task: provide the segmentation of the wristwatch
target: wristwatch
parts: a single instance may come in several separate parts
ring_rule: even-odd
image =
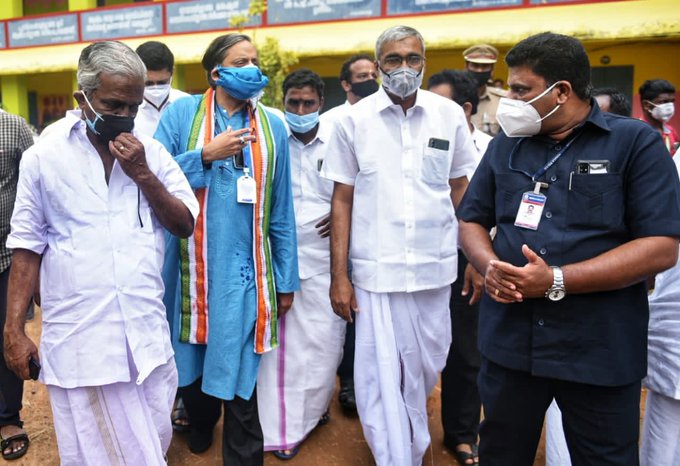
[[[548,288],[545,294],[545,297],[552,301],[558,301],[562,299],[566,296],[566,290],[564,284],[563,272],[560,267],[555,266],[551,266],[553,273],[554,277],[552,286]]]

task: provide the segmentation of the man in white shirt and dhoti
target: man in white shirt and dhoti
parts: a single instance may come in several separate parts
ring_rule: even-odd
[[[333,313],[328,294],[330,281],[329,219],[333,182],[320,176],[333,124],[319,119],[319,113],[324,101],[324,83],[320,76],[308,69],[300,69],[289,74],[283,82],[285,117],[289,130],[289,144],[292,188],[298,244],[297,251],[300,282],[300,290],[296,292],[291,310],[279,319],[279,349],[263,355],[257,381],[259,415],[264,437],[264,449],[281,459],[290,459],[297,454],[303,441],[317,425],[325,424],[329,419],[327,411],[335,389],[336,370],[342,356],[346,322]]]
[[[457,224],[454,211],[467,186],[466,173],[474,167],[475,151],[462,108],[452,101],[420,89],[425,63],[423,37],[411,27],[397,26],[382,33],[376,44],[376,58],[382,77],[382,89],[354,105],[351,111],[340,117],[326,155],[324,175],[335,181],[331,214],[331,300],[335,313],[350,320],[350,310],[356,310],[355,387],[358,411],[365,436],[379,466],[399,466],[420,465],[430,441],[427,422],[426,399],[445,363],[451,339],[449,309],[450,285],[457,276]],[[352,284],[347,274],[348,255],[352,265]]]
[[[78,90],[73,94],[80,108],[54,124],[53,130],[23,155],[8,247],[13,250],[13,265],[10,273],[7,322],[4,330],[6,358],[11,369],[24,379],[29,378],[29,367],[42,365],[40,379],[48,387],[62,466],[130,464],[152,466],[163,465],[172,434],[170,413],[177,386],[177,375],[162,296],[161,270],[164,256],[164,229],[183,237],[191,235],[199,206],[182,171],[160,143],[133,131],[134,118],[144,94],[145,67],[135,52],[121,42],[100,42],[87,46],[81,53],[77,72]],[[24,331],[25,313],[40,273],[43,320],[40,353]]]

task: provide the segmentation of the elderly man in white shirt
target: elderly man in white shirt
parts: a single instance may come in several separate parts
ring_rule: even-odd
[[[17,196],[7,245],[15,254],[10,275],[7,322],[4,330],[6,358],[11,369],[24,379],[29,379],[30,365],[42,364],[40,379],[48,387],[62,466],[129,464],[152,466],[165,464],[164,456],[172,436],[170,413],[177,385],[177,376],[162,297],[161,269],[164,255],[164,229],[184,238],[191,234],[199,206],[180,168],[159,142],[132,132],[134,115],[143,98],[145,67],[133,50],[119,42],[100,42],[88,46],[81,52],[77,75],[79,90],[73,94],[81,109],[67,114],[48,134],[24,154],[21,162]],[[40,270],[43,322],[40,353],[24,332],[25,312],[38,280]]]
[[[330,283],[329,218],[333,183],[320,175],[333,125],[319,119],[319,111],[323,104],[324,82],[317,74],[306,68],[289,73],[283,83],[285,117],[289,130],[289,143],[292,187],[298,243],[297,251],[300,282],[300,290],[296,292],[291,310],[279,319],[279,349],[263,355],[257,381],[259,415],[264,437],[264,449],[281,459],[289,459],[297,454],[303,441],[315,427],[328,421],[327,410],[335,389],[335,373],[341,358],[345,332],[345,322],[333,313],[328,294]]]
[[[147,76],[145,82],[144,99],[138,110],[135,120],[135,130],[152,138],[157,128],[162,114],[173,102],[183,97],[189,96],[189,94],[173,88],[171,84],[174,70],[174,56],[171,51],[164,43],[157,41],[148,41],[143,43],[135,50],[147,69]]]
[[[351,318],[350,310],[356,310],[355,389],[358,409],[365,436],[379,466],[420,465],[430,441],[427,422],[426,399],[445,363],[451,338],[449,309],[450,285],[457,276],[457,224],[454,211],[467,186],[466,174],[474,165],[475,151],[462,109],[452,101],[420,89],[424,69],[424,40],[417,30],[398,25],[382,33],[376,44],[376,55],[383,81],[379,91],[357,103],[352,110],[339,119],[326,156],[325,176],[335,181],[331,214],[331,301],[335,312],[347,319]],[[352,285],[347,275],[348,251],[352,266]]]

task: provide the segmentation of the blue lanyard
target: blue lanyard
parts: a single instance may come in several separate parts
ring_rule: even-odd
[[[514,146],[509,157],[509,169],[518,172],[522,173],[531,178],[533,182],[542,177],[558,160],[571,146],[576,139],[580,136],[581,132],[580,130],[573,138],[569,140],[561,150],[547,162],[544,166],[540,168],[532,175],[526,171],[514,168],[512,165],[513,157],[521,144],[526,138],[521,138]]]

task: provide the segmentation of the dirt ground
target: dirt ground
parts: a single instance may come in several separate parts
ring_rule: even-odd
[[[331,409],[331,420],[327,425],[317,428],[306,441],[297,456],[288,462],[280,461],[268,453],[265,457],[265,466],[371,466],[375,464],[362,434],[358,418],[344,416],[337,402],[337,397],[334,397]],[[23,458],[6,464],[33,466],[55,466],[59,464],[56,440],[52,424],[52,416],[46,388],[38,382],[26,381],[24,391],[22,417],[31,441],[29,452]],[[187,448],[186,438],[180,434],[175,434],[168,454],[170,466],[190,465],[195,466],[221,466],[221,426],[215,431],[215,441],[208,451],[200,455],[193,455]],[[432,445],[424,461],[423,466],[453,466],[457,464],[452,454],[443,447],[443,433],[440,420],[440,406],[439,385],[428,399],[429,426],[432,437]],[[34,341],[39,341],[41,311],[37,307],[35,320],[27,324],[27,332]],[[542,438],[534,466],[545,466],[544,443]]]

